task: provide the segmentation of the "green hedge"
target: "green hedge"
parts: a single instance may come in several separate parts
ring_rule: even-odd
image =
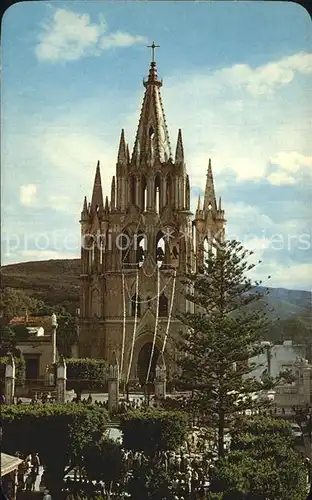
[[[54,464],[64,464],[64,467],[73,461],[78,460],[85,445],[93,440],[104,432],[108,418],[107,412],[102,408],[95,405],[84,405],[72,403],[65,404],[46,404],[3,406],[1,414],[2,428],[2,445],[5,452],[12,454],[19,451],[26,455],[32,452],[38,452],[43,463],[49,465]]]
[[[186,438],[188,423],[187,415],[181,412],[169,411],[158,409],[148,409],[131,411],[121,416],[121,429],[123,433],[123,443],[125,448],[137,451],[142,451],[149,456],[153,456],[159,451],[170,450],[174,450],[182,446]]]
[[[14,358],[16,370],[16,385],[19,386],[23,385],[25,380],[25,362],[23,358]],[[6,356],[2,357],[0,357],[0,377],[1,381],[4,381],[5,375],[5,368],[9,358]]]

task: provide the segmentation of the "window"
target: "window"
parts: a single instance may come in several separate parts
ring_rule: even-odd
[[[160,199],[161,187],[161,180],[158,174],[155,179],[154,192],[154,200],[156,213],[159,214],[160,212],[160,205],[161,197]]]
[[[159,315],[160,317],[164,317],[168,316],[168,300],[164,293],[162,293],[159,297]]]
[[[136,204],[136,180],[134,176],[132,176],[130,180],[130,200],[132,204]]]
[[[161,266],[165,259],[166,248],[166,244],[164,236],[164,235],[161,231],[157,234],[156,239],[156,260],[158,267],[162,267]]]
[[[145,234],[139,232],[135,237],[135,243],[136,259],[136,263],[141,267],[143,263],[145,258],[146,244],[146,235],[143,235]]]
[[[145,176],[142,176],[141,179],[141,208],[143,212],[147,210],[147,185]]]
[[[120,234],[116,240],[116,244],[117,244],[121,254],[121,258],[122,264],[129,263],[130,261],[130,253],[131,239],[127,231],[128,230],[124,230],[122,234]]]
[[[166,186],[166,203],[167,205],[171,205],[173,197],[172,188],[172,178],[170,174],[167,175]]]

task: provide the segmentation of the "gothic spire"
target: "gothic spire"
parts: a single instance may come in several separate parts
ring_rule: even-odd
[[[146,90],[145,91],[134,147],[132,155],[132,162],[134,163],[147,161],[148,154],[154,163],[156,161],[164,162],[168,161],[172,156],[168,132],[160,93],[160,89],[163,82],[159,80],[157,74],[156,63],[152,60],[148,78],[142,82]]]
[[[87,219],[89,214],[88,209],[87,198],[86,196],[84,197],[83,208],[81,214],[81,218],[82,220],[86,220]]]
[[[201,199],[199,194],[198,198],[197,211],[199,212],[201,209]]]
[[[211,163],[211,159],[209,159],[209,163],[208,166],[206,183],[205,194],[203,209],[204,211],[208,211],[209,207],[213,210],[217,210],[217,206],[215,193],[214,186],[212,170]]]
[[[179,129],[178,134],[176,149],[175,158],[175,162],[184,162],[184,151],[182,138],[182,134],[181,129]]]
[[[108,214],[109,212],[109,207],[108,196],[106,196],[105,199],[105,213]]]
[[[92,196],[91,203],[91,208],[94,209],[98,207],[103,210],[103,198],[101,182],[100,167],[100,163],[98,160],[97,164],[95,177]]]
[[[127,163],[127,151],[124,133],[124,129],[122,129],[121,132],[119,147],[118,154],[118,163],[123,164]]]

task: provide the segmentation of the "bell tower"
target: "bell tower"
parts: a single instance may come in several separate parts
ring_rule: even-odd
[[[152,58],[147,79],[143,79],[144,93],[137,129],[131,154],[125,131],[121,131],[117,155],[116,168],[110,187],[110,201],[107,196],[104,203],[101,183],[100,164],[97,164],[91,204],[85,198],[80,222],[82,239],[81,258],[81,282],[79,332],[79,356],[105,359],[111,362],[115,352],[119,362],[121,376],[125,381],[134,380],[144,383],[147,379],[154,380],[158,357],[163,354],[168,378],[173,377],[176,369],[175,347],[174,343],[183,327],[177,318],[177,313],[189,310],[183,291],[182,279],[186,272],[196,269],[200,262],[196,257],[196,245],[200,250],[210,226],[215,231],[224,222],[222,209],[216,206],[211,168],[209,164],[204,205],[197,208],[195,220],[192,224],[190,205],[190,183],[186,168],[182,132],[178,130],[174,154],[171,145],[161,95],[163,81],[159,79],[154,54],[156,45],[152,42]]]
[[[201,204],[201,200],[199,195],[197,208],[193,224],[193,232],[195,239],[196,266],[195,267],[197,272],[203,267],[205,259],[205,253],[209,250],[214,250],[217,241],[223,241],[225,233],[225,220],[220,197],[217,206],[211,162],[211,158],[209,160],[206,179],[206,184],[203,204]]]

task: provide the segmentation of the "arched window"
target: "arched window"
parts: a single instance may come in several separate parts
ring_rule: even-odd
[[[154,188],[154,201],[156,213],[159,214],[161,206],[160,207],[161,199],[161,180],[159,175],[157,175],[155,179]]]
[[[160,231],[159,231],[156,237],[156,261],[159,268],[165,260],[166,247],[166,244],[164,234]]]
[[[88,266],[90,270],[94,269],[95,247],[95,240],[94,236],[90,236],[88,239],[87,247],[88,251],[88,256],[89,266]]]
[[[210,246],[208,241],[208,237],[205,237],[203,244],[204,246],[204,255],[205,261],[208,257],[208,255],[210,250]]]
[[[139,294],[136,300],[136,294],[134,294],[131,300],[131,316],[135,317],[136,306],[137,308],[137,316],[140,317],[141,315],[141,300]]]
[[[151,125],[149,129],[149,136],[151,140],[154,138],[154,129]]]
[[[136,253],[136,263],[141,267],[144,261],[145,257],[145,252],[147,247],[146,244],[146,235],[140,232],[138,232],[138,233],[135,237],[135,244],[134,248]]]
[[[172,184],[173,186],[171,174],[168,174],[166,180],[166,205],[171,205],[173,200],[173,193]]]
[[[147,184],[145,176],[142,176],[141,179],[141,208],[143,212],[147,210]]]
[[[164,293],[162,293],[159,297],[159,315],[160,317],[164,317],[168,316],[168,300]]]
[[[184,205],[183,205],[186,210],[189,210],[190,208],[190,190],[189,177],[187,174],[185,181],[185,194]]]
[[[131,240],[129,234],[127,230],[123,230],[122,234],[118,235],[118,238],[116,238],[116,242],[117,248],[120,252],[120,253],[122,264],[126,264],[130,262],[130,252]]]

